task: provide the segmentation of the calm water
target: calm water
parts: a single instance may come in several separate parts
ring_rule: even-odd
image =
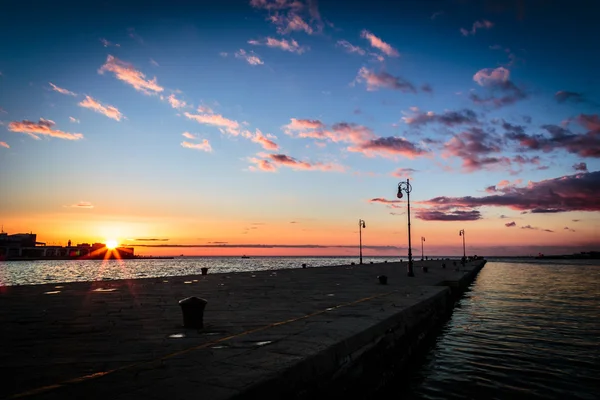
[[[61,261],[57,260],[0,262],[0,285],[23,285],[72,282],[79,281],[92,281],[116,279],[158,277],[200,274],[202,266],[210,268],[210,273],[229,272],[240,272],[258,270],[268,270],[292,268],[301,268],[302,264],[306,263],[308,267],[313,267],[348,264],[359,261],[357,257],[253,257],[249,259],[242,259],[238,257],[178,257],[174,259],[136,260],[109,260],[105,261],[91,260],[80,261],[76,260]],[[390,261],[397,261],[399,257],[363,257],[363,263]]]
[[[552,263],[515,263],[489,262],[479,275],[471,289],[460,302],[434,345],[420,365],[404,379],[397,378],[377,398],[414,399],[600,399],[600,262],[561,261]]]

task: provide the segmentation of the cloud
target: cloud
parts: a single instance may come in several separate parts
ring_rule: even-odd
[[[564,227],[563,230],[567,230],[571,232],[576,232],[575,230],[568,227]]]
[[[134,241],[142,241],[159,242],[165,242],[171,240],[167,238],[135,238]]]
[[[365,67],[361,67],[355,80],[355,82],[365,82],[368,91],[374,91],[383,88],[398,90],[404,92],[416,93],[416,90],[413,84],[403,79],[403,78],[394,76],[384,71],[378,73]]]
[[[474,22],[470,31],[464,28],[461,28],[460,31],[464,37],[465,36],[474,35],[477,31],[479,29],[491,29],[494,25],[494,23],[484,19],[482,19],[482,20]]]
[[[480,212],[476,210],[463,211],[461,210],[446,211],[432,210],[418,210],[416,213],[416,218],[427,221],[473,221],[478,220],[482,218]]]
[[[587,165],[585,162],[581,162],[573,165],[573,169],[576,171],[588,172]]]
[[[259,144],[266,150],[279,150],[279,148],[278,144],[268,138],[264,136],[260,130],[256,129],[256,133],[250,137],[252,141]]]
[[[394,171],[391,175],[398,178],[411,178],[412,173],[417,172],[419,172],[417,170],[410,168],[398,168],[398,169]]]
[[[73,208],[86,209],[90,209],[94,208],[94,205],[92,203],[83,201],[78,202],[80,203],[73,204],[70,206],[68,207]]]
[[[228,133],[235,136],[239,135],[239,124],[237,121],[228,119],[219,114],[214,113],[209,109],[207,110],[211,112],[206,112],[199,114],[192,114],[186,111],[184,114],[188,119],[192,119],[201,124],[211,125],[220,128],[222,133]]]
[[[583,134],[574,133],[560,126],[547,124],[540,127],[550,135],[540,134],[527,134],[523,132],[509,132],[504,135],[506,139],[518,142],[521,148],[537,151],[550,152],[556,150],[563,150],[569,153],[576,154],[582,157],[589,157],[600,158],[600,130],[591,130]],[[585,115],[582,125],[587,128],[594,128],[594,122],[586,119]],[[576,119],[581,120],[581,116]]]
[[[267,37],[264,41],[251,40],[247,43],[254,45],[265,45],[269,47],[276,48],[286,51],[294,53],[301,54],[310,49],[306,46],[300,46],[296,40],[292,39],[288,40],[284,39],[279,40],[271,37]]]
[[[80,120],[70,116],[69,118],[70,122],[75,123],[80,123]]]
[[[100,38],[99,40],[102,44],[104,47],[108,47],[112,46],[116,47],[120,47],[120,44],[114,43],[111,42],[104,38]]]
[[[152,80],[147,80],[145,74],[137,70],[130,64],[122,61],[111,55],[109,55],[105,63],[97,72],[103,75],[105,71],[113,72],[116,78],[132,86],[137,90],[145,94],[155,94],[165,91],[157,82],[156,76]]]
[[[554,233],[554,231],[547,229],[543,229],[538,227],[534,227],[530,225],[524,225],[526,226],[522,226],[521,229],[532,230],[540,230],[545,232]]]
[[[78,105],[85,108],[91,109],[96,112],[104,115],[117,121],[119,121],[123,118],[125,118],[123,114],[115,107],[110,105],[104,105],[90,96],[85,96],[87,97],[78,104]]]
[[[303,2],[296,0],[251,0],[250,5],[255,8],[268,10],[270,14],[267,19],[277,27],[277,32],[281,34],[287,34],[296,31],[302,31],[308,34],[312,34],[316,32],[321,32],[323,27],[323,23],[318,9],[316,0],[308,0],[308,8]]]
[[[516,227],[516,222],[512,221],[513,222],[505,223],[506,228],[507,227]]]
[[[140,35],[136,33],[134,28],[128,28],[128,36],[136,41],[141,44],[144,44],[144,40],[143,39]]]
[[[422,85],[421,86],[421,91],[427,93],[433,93],[433,90],[430,84],[424,84]]]
[[[178,109],[183,108],[187,106],[187,104],[185,101],[177,99],[174,94],[171,94],[171,95],[167,97],[167,99],[172,108]]]
[[[357,144],[376,138],[375,134],[367,127],[354,123],[342,122],[336,123],[328,128],[325,124],[318,120],[299,119],[291,118],[291,122],[283,127],[286,134],[300,138],[311,138],[319,140],[329,140],[333,142],[347,142]]]
[[[284,154],[264,154],[262,160],[257,158],[252,158],[249,160],[257,166],[255,167],[250,167],[251,171],[257,168],[264,171],[274,171],[280,167],[284,166],[296,170],[316,170],[330,172],[344,172],[346,168],[338,164],[317,162],[313,163],[305,161],[300,161],[294,158]]]
[[[497,108],[513,104],[518,101],[527,98],[527,93],[513,83],[510,79],[510,74],[509,70],[503,67],[499,67],[494,69],[490,68],[481,69],[473,75],[473,80],[481,86],[489,89],[492,93],[486,97],[482,97],[475,93],[471,93],[469,97],[473,103],[481,105],[490,105]],[[500,96],[495,96],[494,93],[500,93]]]
[[[15,132],[25,133],[36,139],[40,139],[38,135],[42,135],[69,140],[78,140],[83,138],[83,135],[79,133],[69,133],[53,129],[55,122],[53,121],[40,118],[39,122],[35,122],[24,120],[20,122],[16,121],[10,122],[8,125],[8,130]]]
[[[65,95],[76,96],[77,94],[73,92],[63,88],[61,88],[50,82],[49,83],[49,84],[53,90],[60,93]]]
[[[194,135],[188,132],[184,132],[183,134],[182,132],[182,136],[183,136],[188,139],[194,140],[198,138]]]
[[[420,203],[435,207],[443,206],[448,207],[465,207],[472,208],[485,206],[492,207],[506,207],[523,212],[542,213],[554,213],[574,211],[582,211],[595,212],[600,211],[600,171],[582,173],[534,182],[530,182],[526,187],[509,186],[498,190],[502,193],[481,197],[452,197],[440,196]]]
[[[401,118],[407,125],[420,126],[432,123],[438,123],[450,127],[462,124],[470,124],[475,125],[480,123],[475,112],[469,109],[465,109],[458,111],[446,111],[441,114],[436,114],[432,111],[426,112],[422,112],[416,108],[412,108],[414,114]]]
[[[3,141],[0,141],[0,147],[7,148],[7,149],[11,147],[5,142]]]
[[[502,165],[506,166],[510,165],[510,158],[503,156],[495,157],[490,154],[502,151],[502,144],[500,139],[489,133],[477,127],[472,127],[456,135],[444,144],[444,155],[458,157],[462,159],[462,167],[465,172],[473,172],[481,169],[485,169],[497,165]]]
[[[150,59],[150,63],[155,66],[158,67],[160,66],[158,62],[151,58]]]
[[[594,135],[600,134],[600,118],[598,114],[591,115],[581,114],[574,119],[585,128],[589,130]]]
[[[353,54],[354,53],[363,56],[366,54],[366,51],[360,47],[352,45],[352,44],[345,40],[338,40],[337,42],[337,46],[343,47],[347,53]]]
[[[557,91],[554,96],[555,100],[559,103],[568,103],[568,102],[576,104],[580,104],[585,103],[590,104],[596,106],[596,103],[586,98],[582,93],[566,91]]]
[[[399,57],[400,53],[389,44],[385,42],[367,30],[363,30],[361,33],[361,38],[368,40],[371,46],[379,50],[385,54],[391,57]]]
[[[444,14],[444,11],[440,11],[433,13],[430,18],[431,20],[435,20],[438,17]]]
[[[185,141],[181,143],[181,147],[192,149],[199,150],[207,152],[212,152],[212,148],[208,140],[207,139],[203,139],[201,143],[192,143]]]
[[[0,108],[0,113],[6,113],[8,112],[1,107]]]
[[[263,65],[264,63],[259,57],[251,52],[253,54],[247,53],[245,50],[241,49],[235,53],[235,57],[238,58],[243,59],[251,65]]]
[[[348,150],[354,152],[361,152],[368,156],[379,154],[385,157],[392,157],[400,155],[411,159],[420,156],[428,154],[428,151],[421,148],[404,138],[398,137],[381,137],[358,144],[356,147],[349,147]]]
[[[372,198],[374,199],[370,199],[369,202],[374,203],[393,204],[398,204],[404,202],[401,200],[390,200],[383,198]]]

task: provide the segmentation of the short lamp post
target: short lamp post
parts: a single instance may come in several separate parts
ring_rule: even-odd
[[[409,182],[409,178],[405,181],[398,182],[398,189],[397,196],[400,200],[403,196],[404,191],[407,195],[407,206],[408,228],[408,257],[407,276],[414,277],[413,266],[412,254],[411,243],[411,234],[410,211],[410,192],[413,190]]]
[[[422,251],[422,255],[421,259],[423,262],[424,258],[424,247],[425,237],[422,236],[421,239]]]
[[[459,232],[459,236],[462,236],[463,242],[463,257],[462,262],[463,266],[465,265],[466,261],[466,255],[465,238],[465,230],[463,229],[462,228]]]
[[[366,228],[365,221],[361,219],[359,219],[359,246],[360,260],[360,264],[363,264],[362,245],[362,228]]]

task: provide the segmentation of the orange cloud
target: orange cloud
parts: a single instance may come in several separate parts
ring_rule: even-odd
[[[8,126],[9,131],[25,133],[36,139],[40,139],[38,135],[44,135],[57,138],[69,140],[78,140],[83,138],[83,135],[79,133],[69,133],[52,129],[56,122],[40,118],[38,123],[26,120],[20,122],[16,121],[10,122]]]
[[[268,38],[264,41],[251,40],[247,43],[254,45],[265,45],[269,47],[277,48],[281,49],[285,51],[301,54],[307,50],[308,50],[308,47],[299,45],[298,42],[293,39],[288,40],[284,39],[279,40],[271,37],[266,37]]]
[[[79,103],[79,106],[86,108],[92,109],[93,110],[117,121],[119,121],[123,118],[125,118],[123,114],[115,107],[110,105],[104,105],[94,99],[90,96],[86,96],[84,100]]]
[[[177,99],[174,94],[172,94],[166,98],[172,107],[177,109],[186,107],[187,105],[188,104],[184,101]]]
[[[73,92],[63,88],[61,88],[57,86],[50,82],[49,83],[49,84],[53,90],[62,94],[67,95],[76,96],[76,93]]]
[[[361,37],[369,41],[371,46],[378,49],[388,56],[393,57],[397,57],[400,55],[399,52],[390,45],[379,38],[367,30],[363,30],[361,33]]]
[[[81,201],[68,207],[73,208],[77,208],[90,209],[94,208],[93,204],[89,202]]]
[[[235,136],[239,135],[239,123],[236,121],[228,119],[219,114],[208,113],[198,114],[192,114],[188,112],[183,113],[187,118],[192,119],[199,123],[204,124],[216,126],[220,128],[224,128],[223,134],[224,131]]]
[[[241,49],[239,51],[235,53],[235,57],[238,58],[243,59],[249,63],[251,65],[263,65],[264,63],[259,57],[254,54],[247,53],[245,50]]]
[[[207,152],[212,152],[212,148],[208,140],[204,139],[201,143],[193,143],[187,142],[185,141],[181,143],[181,146],[185,148],[200,150]]]
[[[5,142],[1,141],[0,143],[0,147],[9,148],[11,147]]]
[[[256,164],[258,169],[265,171],[273,171],[282,166],[284,166],[296,170],[316,170],[330,172],[344,172],[346,168],[340,164],[318,162],[312,163],[305,161],[300,161],[294,158],[284,154],[261,154],[265,159],[251,158],[250,161]],[[250,170],[255,170],[255,167],[251,167]]]
[[[163,92],[164,88],[158,85],[156,77],[151,80],[146,80],[146,75],[137,70],[130,64],[122,61],[111,55],[109,55],[104,65],[97,71],[102,74],[106,71],[113,72],[117,79],[129,84],[137,90],[142,92],[145,94],[153,94]]]
[[[256,143],[260,144],[265,150],[278,150],[279,148],[278,144],[264,136],[261,131],[257,129],[255,135],[251,137],[251,140]]]
[[[197,137],[192,134],[188,132],[184,132],[183,134],[182,132],[182,136],[186,137],[184,138],[193,139],[191,140],[197,139],[195,138]]]

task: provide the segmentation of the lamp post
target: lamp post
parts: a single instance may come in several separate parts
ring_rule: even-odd
[[[463,257],[462,262],[464,268],[464,266],[466,261],[466,257],[465,240],[465,230],[463,229],[462,228],[459,232],[459,236],[462,236],[463,242]]]
[[[421,261],[425,260],[424,259],[424,247],[425,237],[422,236],[421,239],[422,250],[422,254]]]
[[[361,219],[359,219],[359,238],[360,264],[363,264],[362,247],[362,228],[366,228],[365,221]]]
[[[398,189],[397,196],[400,200],[403,196],[403,192],[407,193],[407,206],[408,228],[408,257],[407,276],[414,277],[413,266],[412,254],[411,243],[410,204],[410,192],[412,191],[412,187],[409,182],[407,178],[406,182],[402,181],[398,183]]]

